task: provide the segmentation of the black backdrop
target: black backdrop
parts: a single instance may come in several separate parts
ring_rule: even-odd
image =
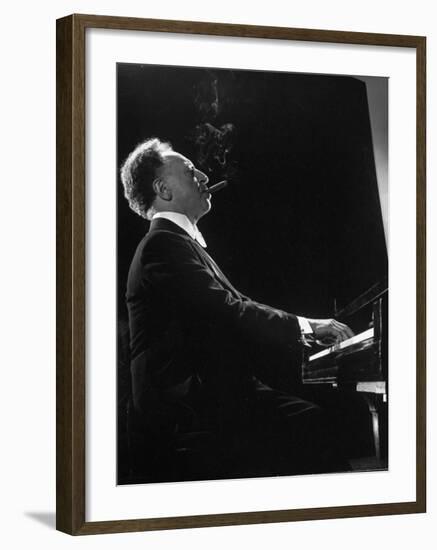
[[[128,154],[139,142],[152,136],[170,141],[176,150],[197,162],[199,150],[194,138],[196,125],[207,122],[218,128],[229,123],[234,126],[233,143],[224,168],[212,162],[207,171],[212,183],[230,174],[230,185],[213,197],[213,210],[198,223],[208,243],[208,250],[238,289],[258,301],[299,314],[315,317],[332,316],[334,297],[341,308],[375,282],[385,277],[387,272],[387,256],[377,187],[365,84],[353,77],[123,64],[117,64],[118,168]],[[129,209],[118,177],[118,294],[119,318],[125,318],[124,295],[128,268],[136,246],[149,225]]]

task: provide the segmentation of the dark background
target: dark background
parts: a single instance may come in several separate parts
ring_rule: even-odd
[[[333,316],[335,297],[339,309],[387,274],[387,258],[375,171],[365,83],[352,77],[124,64],[118,64],[118,167],[139,142],[152,136],[170,141],[175,149],[197,163],[199,149],[195,142],[195,127],[200,123],[209,122],[218,128],[227,122],[235,126],[233,145],[224,168],[213,162],[206,171],[212,183],[230,174],[230,186],[214,195],[212,211],[200,221],[199,226],[207,240],[209,252],[239,290],[257,300],[299,314],[315,317]],[[119,317],[125,318],[124,296],[127,273],[135,248],[149,224],[129,210],[118,179],[118,275]]]
[[[138,143],[153,136],[172,143],[175,150],[185,155],[207,173],[212,184],[226,176],[231,184],[212,198],[212,211],[200,221],[199,226],[208,244],[208,250],[239,291],[258,301],[308,317],[334,317],[334,302],[339,310],[374,284],[387,276],[387,254],[376,177],[366,86],[361,80],[352,77],[122,64],[117,64],[118,104],[118,168]],[[128,321],[124,298],[128,270],[135,250],[149,224],[130,210],[118,177],[118,418],[118,481],[124,483],[129,477],[128,439],[127,430],[130,389]],[[350,455],[360,456],[369,444],[370,420],[355,397],[344,397],[341,402],[324,389],[298,389],[311,400],[335,409],[349,436]],[[222,166],[213,155],[203,161],[198,129],[206,125],[219,131],[232,125],[233,131],[225,154],[217,157],[227,161]],[[275,376],[266,383],[282,388],[290,375],[288,365],[282,370],[276,365]],[[359,332],[367,328],[370,316],[366,314],[352,330]]]

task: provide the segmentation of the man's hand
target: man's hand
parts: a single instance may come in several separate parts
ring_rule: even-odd
[[[346,325],[334,319],[307,319],[314,333],[314,338],[323,345],[330,346],[350,338],[354,335],[353,331]]]

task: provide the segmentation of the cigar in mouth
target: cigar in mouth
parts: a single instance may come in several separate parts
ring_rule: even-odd
[[[223,180],[211,186],[206,191],[212,194],[222,189],[228,185],[228,181],[227,180]]]

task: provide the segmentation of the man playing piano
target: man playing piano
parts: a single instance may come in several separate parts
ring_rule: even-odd
[[[336,440],[336,429],[325,410],[290,393],[290,388],[272,387],[267,382],[282,370],[285,357],[292,380],[298,376],[305,338],[340,342],[353,336],[349,327],[332,319],[306,319],[252,300],[237,290],[206,251],[206,244],[196,224],[210,210],[212,197],[207,188],[208,179],[189,159],[171,149],[170,145],[154,138],[142,143],[128,156],[120,171],[126,197],[132,210],[150,222],[150,229],[138,245],[129,272],[126,296],[130,328],[133,431],[144,434],[146,444],[133,452],[144,453],[151,481],[162,481],[345,471],[349,469]]]

